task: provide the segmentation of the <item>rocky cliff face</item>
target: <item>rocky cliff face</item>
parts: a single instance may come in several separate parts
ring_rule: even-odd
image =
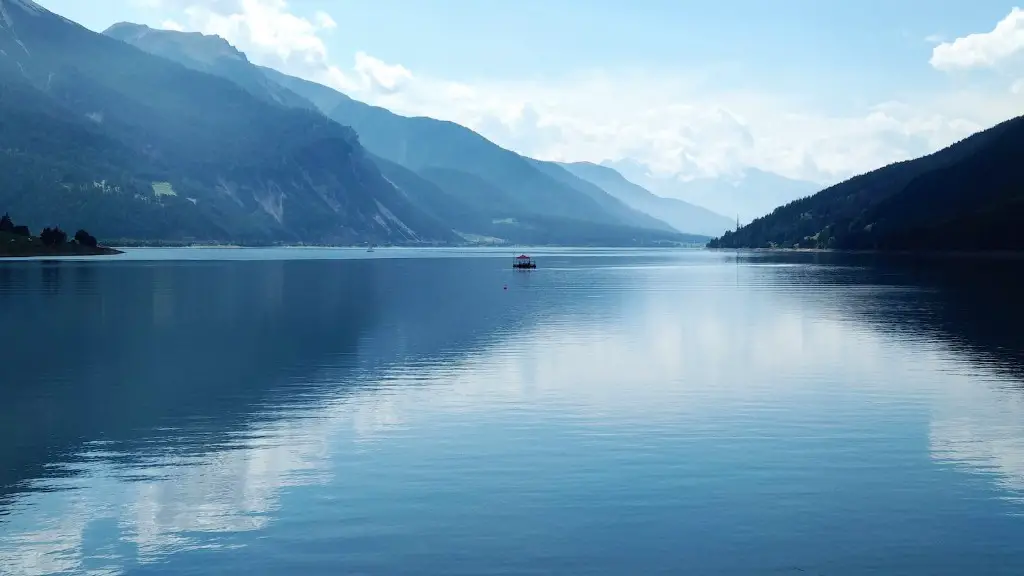
[[[258,242],[446,242],[458,239],[450,229],[415,206],[384,178],[366,154],[353,131],[305,108],[282,105],[254,89],[147,53],[116,39],[92,32],[27,0],[0,0],[0,99],[0,166],[12,176],[0,192],[0,205],[32,225],[43,225],[63,219],[86,223],[102,238],[195,239]],[[248,62],[224,42],[218,61]]]

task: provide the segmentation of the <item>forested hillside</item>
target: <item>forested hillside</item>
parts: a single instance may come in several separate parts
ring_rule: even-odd
[[[88,221],[100,238],[219,240],[248,243],[279,242],[349,243],[366,240],[408,243],[456,241],[457,236],[445,225],[417,208],[379,173],[351,130],[312,111],[271,103],[234,83],[143,52],[120,41],[90,31],[29,2],[4,0],[4,17],[0,33],[0,99],[0,165],[6,176],[0,203],[36,228],[52,221]]]
[[[1024,117],[1018,117],[976,134],[935,153],[918,159],[893,164],[843,182],[810,197],[787,204],[768,215],[710,242],[708,246],[725,248],[762,247],[909,250],[987,250],[1024,248],[1024,228],[1020,224],[1024,211],[1024,172],[1021,168],[1024,157]]]

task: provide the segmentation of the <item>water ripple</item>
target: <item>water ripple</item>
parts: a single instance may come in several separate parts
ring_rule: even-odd
[[[0,432],[12,440],[0,453],[0,572],[13,574],[302,573],[532,574],[536,573],[899,574],[1019,573],[1024,566],[1024,396],[1016,278],[992,264],[969,269],[828,255],[744,254],[686,251],[536,251],[547,265],[528,274],[510,275],[503,251],[394,252],[286,251],[134,251],[123,261],[0,265],[0,322],[28,338],[4,348]],[[43,356],[36,344],[41,329],[57,335]]]

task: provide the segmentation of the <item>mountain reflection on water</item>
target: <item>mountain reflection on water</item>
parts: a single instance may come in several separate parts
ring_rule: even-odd
[[[700,549],[713,556],[694,567],[724,573],[789,566],[828,567],[827,573],[864,573],[864,566],[888,566],[888,573],[950,573],[984,559],[1000,558],[1009,573],[1024,565],[1024,548],[1011,545],[1024,531],[1014,516],[1024,483],[1024,406],[1021,401],[1020,277],[1013,261],[806,254],[671,252],[573,253],[548,254],[537,271],[512,273],[504,257],[26,262],[0,264],[0,321],[15,337],[0,350],[0,430],[9,440],[0,449],[0,565],[25,574],[86,571],[112,573],[212,569],[328,572],[419,573],[573,571],[680,568]],[[881,553],[901,547],[930,552],[929,560],[900,564]],[[825,536],[840,525],[852,534],[843,546]],[[885,537],[880,527],[911,533]],[[944,476],[947,466],[967,476]]]

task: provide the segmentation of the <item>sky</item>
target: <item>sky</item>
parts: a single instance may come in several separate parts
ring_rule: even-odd
[[[638,160],[655,174],[685,178],[729,176],[750,167],[827,184],[892,162],[926,154],[1004,120],[1024,113],[1024,10],[997,0],[699,0],[102,0],[38,0],[41,5],[99,32],[119,20],[220,35],[246,53],[254,62],[330,86],[359,99],[403,114],[435,117],[464,124],[505,147],[537,158],[564,161]]]

